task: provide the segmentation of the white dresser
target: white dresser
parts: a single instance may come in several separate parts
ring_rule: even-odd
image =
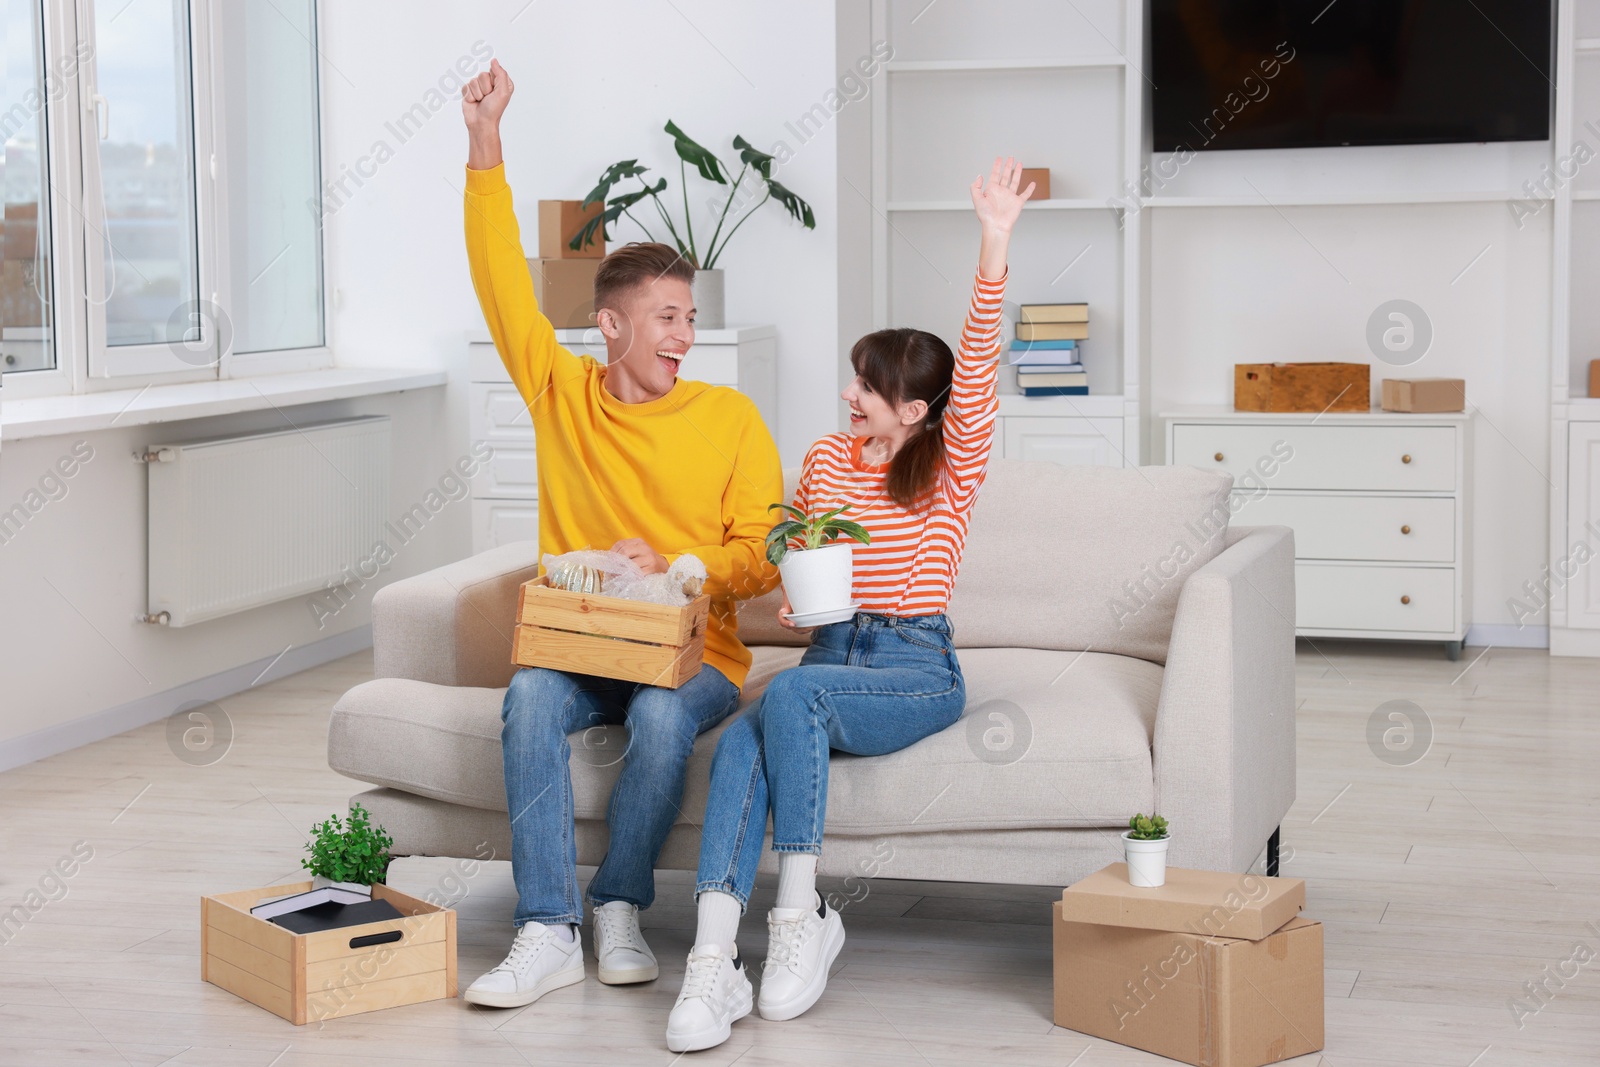
[[[1302,636],[1443,641],[1450,659],[1458,658],[1468,626],[1468,584],[1470,552],[1471,416],[1466,414],[1328,413],[1320,415],[1239,413],[1215,407],[1165,411],[1167,463],[1224,471],[1234,478],[1233,525],[1286,525],[1295,530],[1297,633]]]
[[[530,415],[504,367],[486,329],[467,331],[470,404],[469,427],[471,442],[485,441],[494,447],[493,457],[484,475],[472,480],[473,552],[514,541],[538,539],[538,498],[535,438]],[[736,388],[753,398],[770,432],[777,434],[776,332],[773,326],[743,326],[700,331],[682,367],[682,377]],[[556,329],[557,341],[572,352],[605,361],[605,347],[598,329]]]

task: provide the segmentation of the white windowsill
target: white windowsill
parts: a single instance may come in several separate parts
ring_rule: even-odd
[[[0,440],[7,441],[177,421],[441,386],[448,380],[446,371],[414,368],[332,368],[320,370],[148,387],[132,390],[5,400],[0,407]]]

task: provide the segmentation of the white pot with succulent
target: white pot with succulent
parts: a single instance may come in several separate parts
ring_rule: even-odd
[[[663,130],[671,136],[680,164],[683,214],[676,223],[660,195],[669,187],[664,177],[651,184],[643,177],[649,171],[634,159],[620,161],[605,169],[583,204],[604,203],[604,211],[587,223],[569,243],[575,252],[593,243],[597,233],[610,241],[610,225],[625,214],[651,241],[657,240],[653,232],[629,210],[648,196],[675,248],[696,270],[694,289],[697,312],[696,326],[701,329],[722,329],[726,325],[723,272],[717,265],[731,237],[743,223],[770,199],[776,199],[805,229],[815,229],[814,211],[806,202],[772,177],[774,157],[758,150],[740,135],[732,139],[743,166],[730,180],[730,169],[716,155],[691,139],[669,119]],[[719,206],[715,193],[708,205],[717,217],[709,243],[702,246],[696,242],[689,206],[687,167],[693,165],[702,179],[728,188]],[[639,180],[641,188],[611,195],[616,184],[628,178]]]
[[[1121,834],[1125,847],[1125,856],[1130,884],[1136,887],[1153,888],[1163,886],[1165,881],[1166,859],[1170,837],[1167,820],[1153,813],[1147,817],[1141,813],[1130,818],[1129,829]]]
[[[768,510],[781,509],[791,517],[776,524],[766,538],[767,559],[778,567],[791,610],[788,617],[796,626],[808,627],[851,619],[858,605],[851,601],[853,581],[853,549],[850,543],[835,540],[842,537],[869,545],[871,535],[857,523],[839,518],[849,505],[840,506],[810,517],[795,507],[782,503],[770,505]]]

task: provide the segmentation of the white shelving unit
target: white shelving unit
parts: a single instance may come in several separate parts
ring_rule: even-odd
[[[1111,206],[1146,158],[1144,80],[1134,61],[1143,55],[1142,4],[1120,0],[1010,0],[1004,5],[929,4],[924,0],[872,0],[871,41],[888,41],[894,52],[872,97],[870,148],[872,227],[872,328],[913,325],[952,340],[958,336],[976,260],[978,230],[963,190],[1000,153],[1015,155],[1025,167],[1050,167],[1054,198],[1028,204],[1011,247],[1006,330],[1012,329],[1016,304],[1085,301],[1090,307],[1090,337],[1081,350],[1090,381],[1089,397],[1021,397],[1012,372],[1003,371],[997,453],[1012,457],[1131,466],[1143,462],[1139,376],[1143,339],[1143,224],[1139,214]],[[1023,114],[1013,109],[1018,98],[1036,102]]]
[[[1552,483],[1549,530],[1551,588],[1549,611],[1551,654],[1600,656],[1600,561],[1575,564],[1575,548],[1581,543],[1600,552],[1600,400],[1587,397],[1588,361],[1600,357],[1600,310],[1592,296],[1600,282],[1600,176],[1589,172],[1592,164],[1556,191],[1554,207],[1554,250],[1552,315],[1550,479]],[[1600,0],[1559,0],[1554,155],[1557,160],[1570,159],[1580,138],[1591,151],[1600,151],[1600,145],[1584,122],[1600,116]]]

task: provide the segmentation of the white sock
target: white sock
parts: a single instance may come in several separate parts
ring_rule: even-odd
[[[578,930],[577,926],[569,923],[550,923],[544,924],[561,941],[568,944],[572,943],[577,936]]]
[[[775,908],[800,910],[812,909],[816,906],[815,893],[817,855],[808,853],[783,852],[779,857],[779,881]]]
[[[738,899],[732,895],[718,891],[709,890],[700,893],[697,899],[698,908],[697,913],[698,919],[695,946],[715,946],[729,954],[733,953],[742,910]]]

